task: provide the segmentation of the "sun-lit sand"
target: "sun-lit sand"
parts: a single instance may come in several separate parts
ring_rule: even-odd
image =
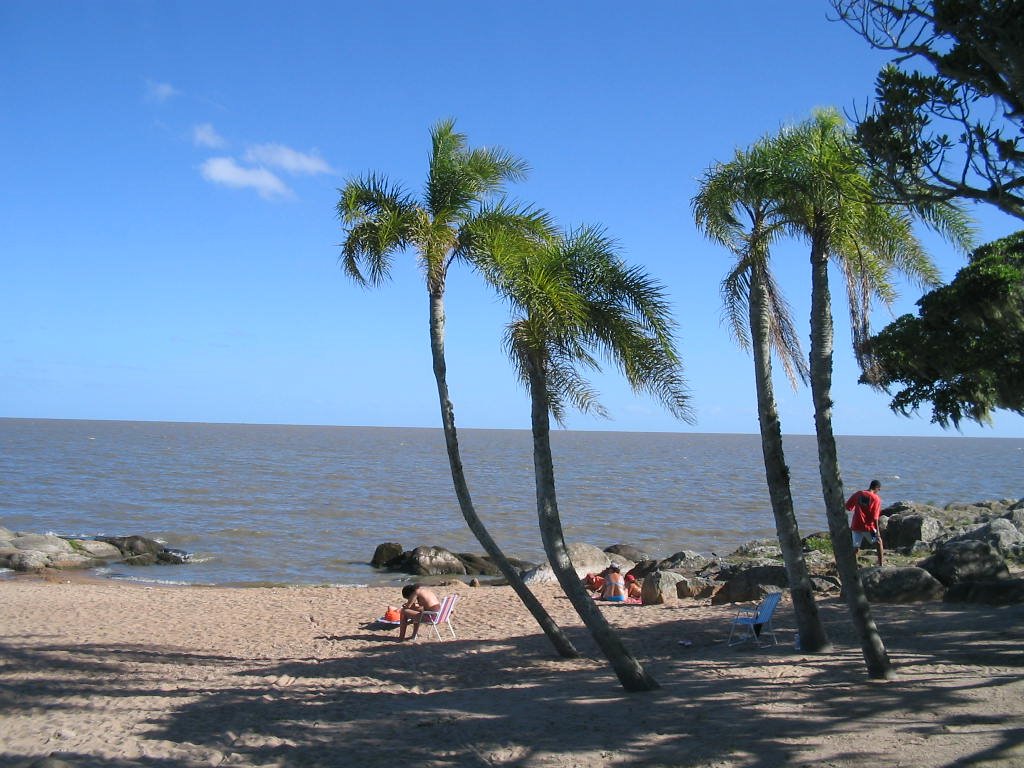
[[[763,649],[725,646],[732,608],[683,601],[663,606],[604,606],[603,611],[663,688],[651,694],[624,694],[563,596],[551,587],[538,594],[584,653],[582,660],[560,660],[509,588],[443,587],[462,595],[455,620],[458,640],[396,643],[397,631],[363,627],[399,598],[396,590],[373,588],[168,588],[62,578],[17,577],[0,580],[0,766],[25,766],[49,754],[73,766],[394,766],[398,764],[548,766],[668,765],[675,766],[873,765],[894,766],[1024,765],[1024,607],[926,605],[873,607],[899,676],[894,683],[869,682],[839,601],[821,603],[836,652],[815,658],[794,650],[792,608],[784,602],[778,615],[780,646]]]

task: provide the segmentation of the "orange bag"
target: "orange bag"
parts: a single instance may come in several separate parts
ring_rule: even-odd
[[[385,613],[383,618],[387,621],[393,621],[395,622],[400,621],[401,616],[399,610],[395,608],[388,608]]]

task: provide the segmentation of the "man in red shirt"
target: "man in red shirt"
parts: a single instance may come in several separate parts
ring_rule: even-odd
[[[878,565],[883,565],[883,545],[881,536],[878,530],[878,522],[881,512],[881,500],[878,492],[882,488],[879,480],[871,480],[868,490],[862,490],[853,494],[846,503],[845,508],[853,513],[851,526],[854,556],[857,557],[861,545],[865,539],[871,544],[877,545]]]

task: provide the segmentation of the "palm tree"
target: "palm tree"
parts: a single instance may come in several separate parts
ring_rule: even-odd
[[[833,327],[828,262],[834,262],[844,277],[856,353],[863,366],[862,343],[868,338],[871,303],[876,298],[889,305],[895,297],[891,277],[897,271],[924,286],[938,283],[938,272],[912,231],[914,213],[965,251],[969,248],[972,231],[964,214],[952,204],[937,204],[911,209],[884,201],[893,199],[865,171],[864,159],[852,140],[841,116],[834,110],[820,110],[806,122],[779,136],[790,166],[790,177],[784,189],[784,214],[791,226],[809,241],[812,276],[810,374],[822,491],[839,575],[871,678],[887,679],[892,676],[891,664],[874,622],[858,575],[844,503],[845,499],[832,424],[831,386],[833,343]]]
[[[429,299],[429,332],[433,365],[450,468],[458,503],[468,526],[560,654],[570,659],[580,654],[523,581],[476,514],[464,472],[446,373],[444,296],[448,269],[454,261],[464,259],[470,251],[486,253],[489,241],[504,233],[543,239],[551,234],[551,226],[544,214],[491,199],[501,192],[506,182],[523,178],[527,170],[524,162],[499,149],[467,148],[465,135],[456,132],[453,119],[440,122],[431,129],[432,149],[424,197],[419,201],[385,177],[372,174],[349,181],[341,191],[337,211],[346,231],[340,260],[346,273],[359,284],[377,286],[389,277],[394,255],[409,249],[414,250],[425,275]]]
[[[786,221],[780,214],[778,199],[785,177],[778,145],[766,137],[744,151],[737,151],[731,162],[715,164],[704,173],[692,205],[696,223],[708,237],[731,249],[737,260],[722,284],[723,300],[733,333],[741,347],[752,352],[765,475],[779,542],[787,572],[802,649],[812,653],[827,650],[831,647],[816,604],[796,518],[772,378],[772,351],[778,355],[793,386],[798,376],[806,384],[807,368],[788,306],[769,268],[769,248],[776,238],[786,232]]]
[[[658,687],[616,634],[582,584],[569,559],[557,503],[554,466],[550,442],[550,417],[562,424],[568,406],[601,415],[606,413],[580,370],[599,370],[598,356],[614,362],[636,391],[648,392],[662,402],[675,417],[690,418],[678,357],[672,339],[673,326],[662,288],[638,269],[625,267],[610,240],[593,227],[572,231],[553,244],[493,249],[477,266],[512,306],[515,316],[505,336],[508,352],[531,397],[531,417],[538,516],[544,548],[557,580],[627,691],[647,691]]]

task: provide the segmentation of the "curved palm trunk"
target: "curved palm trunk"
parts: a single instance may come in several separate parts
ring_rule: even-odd
[[[457,436],[453,406],[449,396],[446,378],[446,363],[444,353],[445,319],[442,289],[430,291],[430,334],[433,368],[438,390],[442,422],[453,483],[462,514],[472,532],[544,632],[558,653],[564,658],[575,658],[580,655],[569,639],[525,584],[518,572],[509,562],[476,513],[465,477]]]
[[[649,676],[612,628],[582,584],[569,558],[557,507],[553,461],[550,445],[550,428],[546,378],[541,365],[531,357],[527,363],[531,401],[531,418],[539,524],[546,554],[560,585],[602,652],[606,655],[622,686],[628,691],[649,691],[659,688],[657,682]]]
[[[853,551],[831,418],[831,390],[833,330],[828,279],[828,262],[826,250],[819,238],[813,238],[811,251],[812,285],[810,371],[822,491],[839,576],[855,629],[858,633],[870,678],[889,679],[893,676],[891,663],[872,617],[870,607],[859,576]]]
[[[748,307],[755,375],[759,422],[766,478],[780,547],[782,551],[795,612],[801,648],[810,653],[830,650],[831,646],[820,618],[804,556],[791,493],[789,472],[784,455],[780,421],[774,394],[769,333],[770,316],[766,309],[766,291],[761,270],[756,267],[752,270]]]

